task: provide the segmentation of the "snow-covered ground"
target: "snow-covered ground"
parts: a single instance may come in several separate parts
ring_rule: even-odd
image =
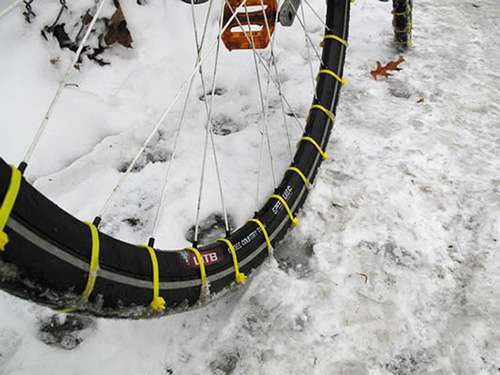
[[[368,74],[378,60],[386,62],[398,55],[391,45],[390,4],[371,0],[359,0],[353,4],[346,76],[350,81],[343,91],[336,126],[329,148],[333,159],[325,163],[301,216],[301,224],[276,251],[277,261],[264,264],[247,284],[203,309],[151,321],[117,321],[97,319],[81,333],[84,341],[72,351],[44,344],[39,338],[39,322],[54,312],[2,293],[0,297],[0,374],[358,374],[500,374],[500,173],[500,75],[497,65],[500,60],[500,6],[496,0],[415,0],[414,48],[406,53],[402,71],[387,80],[373,81]],[[193,50],[192,35],[178,35],[178,29],[190,21],[189,12],[181,16],[185,5],[175,0],[164,0],[139,8],[134,0],[123,4],[135,42],[132,52],[116,47],[104,55],[113,65],[104,69],[88,63],[72,79],[80,88],[68,87],[29,173],[38,188],[74,214],[86,220],[96,214],[123,168],[191,67]],[[0,105],[2,116],[0,155],[17,164],[44,112],[69,56],[40,38],[39,29],[57,14],[58,2],[33,1],[38,16],[32,27],[25,24],[18,9],[0,20]],[[131,241],[143,241],[150,233],[163,163],[144,163],[116,198],[104,230]],[[257,125],[258,105],[254,75],[237,74],[254,66],[240,55],[225,53],[221,84],[232,97],[219,102],[218,113],[228,113],[239,132],[216,140],[258,151]],[[298,27],[278,37],[278,59],[287,96],[302,117],[310,103],[310,80],[303,38]],[[165,216],[161,224],[164,246],[183,246],[184,232],[193,222],[195,194],[199,160],[188,150],[181,154],[193,171],[181,175],[182,185],[173,185],[174,221]],[[254,207],[254,189],[232,178],[241,172],[231,163],[226,162],[224,172],[232,202],[227,203],[236,222],[241,223]],[[155,140],[156,150],[167,152],[171,132]],[[242,157],[237,162],[253,174],[256,157]],[[209,191],[216,198],[207,203],[202,216],[218,209],[217,193]],[[186,126],[200,126],[201,110],[192,112]],[[313,40],[319,41],[322,28],[309,17]],[[278,141],[283,152],[276,162],[286,164],[286,142]],[[142,225],[131,227],[122,219],[140,217]],[[222,160],[235,157],[228,147],[221,146]],[[149,161],[163,155],[151,148]],[[83,9],[86,3],[81,1],[73,9]],[[47,63],[58,55],[61,62]],[[279,110],[272,112],[279,124]],[[0,10],[9,2],[0,0]]]

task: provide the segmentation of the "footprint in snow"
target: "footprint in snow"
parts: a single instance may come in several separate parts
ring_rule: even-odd
[[[95,329],[95,321],[88,317],[73,315],[59,316],[61,315],[52,315],[51,317],[40,320],[39,327],[38,336],[41,341],[48,345],[57,347],[68,350],[72,350],[82,343],[87,336]]]

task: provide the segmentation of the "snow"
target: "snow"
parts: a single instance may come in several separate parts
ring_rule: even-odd
[[[266,262],[246,284],[202,309],[149,321],[97,320],[81,333],[84,342],[71,351],[44,344],[39,338],[39,323],[54,313],[1,292],[0,297],[0,374],[339,374],[362,375],[415,374],[500,374],[500,263],[498,240],[500,236],[500,75],[496,67],[500,57],[500,5],[494,0],[416,0],[414,47],[406,53],[402,71],[387,80],[373,81],[368,74],[378,60],[384,63],[399,55],[391,46],[390,3],[360,0],[353,4],[346,73],[349,83],[342,93],[335,130],[328,149],[334,160],[325,162],[304,210],[300,214],[301,224],[276,250],[277,261]],[[134,50],[115,47],[104,55],[113,65],[103,68],[87,62],[71,80],[80,86],[67,88],[28,174],[38,188],[76,216],[87,220],[97,213],[121,173],[195,62],[189,8],[179,1],[169,0],[138,7],[134,2],[123,2],[134,40]],[[40,26],[50,23],[58,8],[57,1],[41,5],[33,2],[37,17],[32,26],[25,24],[18,8],[0,20],[0,99],[3,120],[0,153],[9,162],[19,163],[71,56],[39,37]],[[240,225],[255,208],[255,171],[258,155],[259,103],[252,60],[242,53],[224,52],[218,84],[228,92],[216,98],[216,116],[227,115],[240,131],[217,139],[230,213]],[[144,241],[151,233],[162,175],[181,107],[177,106],[140,165],[115,198],[103,230],[131,242]],[[177,183],[171,183],[158,241],[162,247],[185,246],[184,234],[193,223],[202,140],[203,107],[195,96],[181,138],[178,164],[172,164]],[[278,29],[277,56],[286,95],[300,116],[304,116],[310,103],[311,85],[302,32],[297,25],[291,31]],[[277,154],[277,170],[282,171],[287,162],[287,146],[279,126],[270,127]],[[208,181],[202,217],[221,209],[214,178]],[[309,13],[308,26],[316,43],[321,38],[321,25]],[[281,126],[279,104],[276,100],[270,123]],[[266,167],[262,197],[270,190],[270,170]],[[139,217],[142,224],[132,228],[123,220],[129,217]],[[85,1],[69,6],[77,12],[85,8]],[[288,118],[295,139],[299,135],[292,119]],[[206,8],[200,6],[199,24]],[[58,57],[60,62],[51,65],[48,60]],[[210,25],[218,22],[215,10]],[[0,0],[0,10],[10,3]],[[202,94],[198,79],[195,92]]]

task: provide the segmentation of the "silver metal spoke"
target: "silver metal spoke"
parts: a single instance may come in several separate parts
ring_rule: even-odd
[[[216,83],[220,44],[220,40],[219,40],[216,52],[212,85],[210,105],[208,105],[206,96],[207,92],[201,64],[199,70],[204,98],[205,109],[207,113],[207,117],[206,130],[209,134],[216,172],[222,211],[223,211],[224,221],[226,233],[230,231],[227,212],[224,198],[224,194],[221,173],[221,168],[218,159],[215,141],[212,129],[212,115],[215,96]],[[194,27],[195,40],[198,50],[199,48],[198,35],[195,17],[193,0],[191,0],[191,7]],[[223,20],[223,7],[220,15],[219,30],[222,28]]]
[[[256,205],[258,208],[259,201],[260,181],[261,177],[262,163],[264,136],[266,136],[268,145],[270,146],[269,137],[267,131],[267,122],[266,105],[263,96],[259,70],[257,60],[257,53],[255,49],[253,36],[250,32],[250,38],[249,43],[252,48],[252,52],[253,56],[257,79],[262,114],[264,123],[263,125],[264,129],[261,132],[261,139],[259,147],[259,163],[257,169],[257,178],[256,201]],[[274,187],[276,187],[276,180],[272,158],[272,152],[269,146],[268,149],[271,161],[271,168],[273,180]],[[244,33],[248,40],[248,35],[239,21],[237,17],[236,19],[240,27],[240,28]],[[245,12],[247,20],[247,24],[250,25],[250,22],[247,8],[245,5]],[[266,69],[269,77],[270,69]],[[230,11],[233,11],[232,7]]]
[[[268,115],[269,85],[270,79],[270,72],[271,58],[269,61],[267,72],[267,81],[265,98],[264,100],[262,89],[261,79],[256,56],[256,52],[253,38],[253,34],[250,33],[252,50],[256,72],[263,117],[263,128],[266,139],[266,142],[268,150],[273,181],[273,187],[276,188],[277,184],[276,174],[274,164],[272,149],[269,132]],[[270,41],[272,40],[263,0],[260,0],[263,14],[265,27]],[[245,4],[245,12],[248,25],[250,25],[250,21],[247,7]],[[259,174],[260,172],[260,165],[259,167]]]
[[[304,2],[311,10],[315,16],[327,30],[331,30],[331,28],[326,24],[325,20],[321,18],[321,17],[310,3],[308,0],[301,0],[301,2]]]
[[[266,85],[265,104],[264,122],[263,124],[264,128],[261,132],[261,138],[259,148],[259,159],[257,172],[256,191],[256,210],[258,210],[260,199],[260,186],[262,165],[263,153],[264,133],[267,142],[270,159],[271,167],[273,171],[273,177],[274,189],[277,185],[274,173],[274,166],[269,131],[268,113],[269,109],[269,93],[271,78],[271,69],[273,68],[276,77],[278,93],[280,98],[280,105],[283,118],[283,124],[288,143],[288,147],[290,155],[290,159],[292,159],[293,155],[291,143],[291,138],[288,129],[284,107],[283,99],[281,93],[281,84],[275,60],[274,49],[274,44],[276,36],[276,31],[271,35],[269,24],[267,18],[263,0],[260,0],[262,11],[265,22],[264,22],[267,34],[270,41],[270,56],[268,62]],[[254,49],[252,53],[256,53]]]
[[[106,0],[100,0],[95,13],[90,22],[71,63],[66,70],[62,80],[60,83],[56,92],[50,103],[46,113],[23,159],[24,163],[28,164],[35,150],[38,145],[43,134],[47,127],[48,123],[65,87],[73,69],[79,60],[81,54],[89,36],[102,9]]]
[[[220,174],[220,170],[217,157],[216,148],[212,130],[212,122],[211,122],[217,77],[217,73],[220,51],[220,36],[222,33],[221,31],[217,40],[217,46],[215,56],[210,102],[207,108],[207,101],[205,84],[202,71],[200,69],[200,76],[202,83],[205,106],[207,113],[207,120],[205,128],[205,136],[203,152],[199,190],[196,208],[195,228],[194,237],[194,245],[197,245],[199,233],[199,223],[204,182],[205,175],[208,140],[210,138],[218,182],[220,198],[224,217],[226,234],[230,232],[226,208],[224,203],[222,183]],[[219,30],[222,29],[224,7],[221,7]]]
[[[323,62],[322,58],[319,52],[311,38],[305,26],[305,24],[303,20],[302,21],[298,14],[298,8],[297,10],[291,1],[290,5],[294,10],[296,14],[296,18],[301,26],[304,32],[306,39],[310,44],[316,56],[323,66],[327,66]]]
[[[259,161],[257,173],[256,194],[256,200],[255,204],[256,206],[255,211],[257,212],[260,206],[260,190],[261,170],[262,167],[263,151],[264,135],[261,131],[260,143],[259,148]]]
[[[280,107],[283,120],[283,125],[284,131],[287,137],[289,154],[291,159],[293,158],[293,154],[291,138],[286,117],[287,117],[285,109],[285,105],[282,93],[282,85],[277,66],[273,49],[274,41],[275,39],[273,34],[273,38],[271,41],[271,51],[272,67],[273,67],[277,85],[276,86],[279,98],[280,98]],[[270,73],[268,71],[268,85],[271,79]]]
[[[308,44],[307,38],[306,37],[305,42],[305,43],[309,68],[312,86],[312,89],[315,100],[317,97],[315,81],[314,73],[312,65],[312,61],[310,52],[310,48]],[[305,15],[304,8],[304,7],[301,2],[301,11],[305,29],[307,28]]]
[[[15,0],[9,5],[7,7],[0,11],[0,19],[4,16],[6,15],[16,7],[21,4],[22,0]]]
[[[152,238],[155,238],[159,228],[161,212],[166,203],[168,185],[171,167],[176,156],[178,141],[185,116],[191,92],[195,77],[195,75],[193,75],[190,80],[189,84],[183,105],[180,118],[178,124],[175,135],[172,154],[168,162],[167,169],[164,177],[162,191],[160,201],[157,207],[152,234]],[[203,33],[200,42],[198,42],[197,30],[195,26],[195,34],[197,53],[196,65],[200,62],[203,45],[205,40],[211,11],[213,4],[213,0],[210,0],[204,23]],[[195,25],[195,21],[192,23]]]
[[[263,11],[263,15],[265,18],[265,24],[268,36],[270,40],[270,54],[269,63],[268,67],[273,68],[276,79],[278,94],[280,100],[281,114],[282,112],[284,130],[287,137],[289,153],[290,153],[290,159],[294,158],[291,144],[291,138],[288,129],[288,125],[286,120],[286,116],[283,99],[281,94],[282,90],[282,86],[277,67],[274,51],[274,47],[277,31],[276,29],[271,36],[270,30],[265,11],[263,0],[260,0]],[[270,81],[271,77],[271,73],[270,69],[267,71],[266,94],[266,117],[268,110],[268,98]],[[268,122],[266,118],[266,127],[268,126]],[[268,139],[269,142],[269,136]]]

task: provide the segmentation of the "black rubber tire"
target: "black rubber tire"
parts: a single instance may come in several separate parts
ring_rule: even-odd
[[[23,179],[17,200],[5,230],[10,239],[5,251],[0,252],[3,274],[0,283],[3,289],[17,296],[56,308],[63,308],[75,304],[87,281],[91,248],[91,239],[88,226],[61,209]],[[78,311],[100,316],[137,318],[153,316],[148,307],[152,297],[152,268],[150,256],[145,249],[113,238],[100,232],[100,266],[95,287],[88,303],[77,307]],[[167,311],[184,309],[195,305],[199,299],[201,287],[199,268],[191,263],[191,253],[185,250],[155,251],[158,259],[160,278],[160,294],[167,302]],[[248,223],[227,237],[236,249],[241,271],[248,274],[265,260],[268,254],[263,234],[255,223]],[[219,242],[200,248],[200,253],[218,260],[206,266],[211,293],[218,293],[234,283],[234,273],[233,262],[226,245]],[[291,221],[283,205],[274,199],[269,199],[255,216],[264,224],[274,246],[281,240],[291,225]],[[309,192],[297,172],[287,171],[275,193],[283,196],[295,214],[301,208]],[[326,22],[329,28],[328,32],[347,40],[350,4],[350,0],[327,0]],[[323,158],[310,142],[300,142],[295,156],[293,165],[301,170],[312,183]],[[317,97],[312,104],[320,104],[335,113],[338,103],[341,86],[338,80],[327,74],[320,74],[317,85]],[[308,117],[305,134],[315,140],[324,150],[326,146],[334,123],[321,111],[313,110]],[[321,68],[332,70],[342,77],[347,47],[335,40],[329,39],[324,44],[322,58],[325,65]],[[4,199],[11,176],[11,169],[0,157],[0,203]],[[13,268],[15,272],[4,272]]]
[[[398,48],[403,50],[408,48],[412,46],[413,14],[413,0],[393,0],[393,20],[394,38],[394,42]]]

